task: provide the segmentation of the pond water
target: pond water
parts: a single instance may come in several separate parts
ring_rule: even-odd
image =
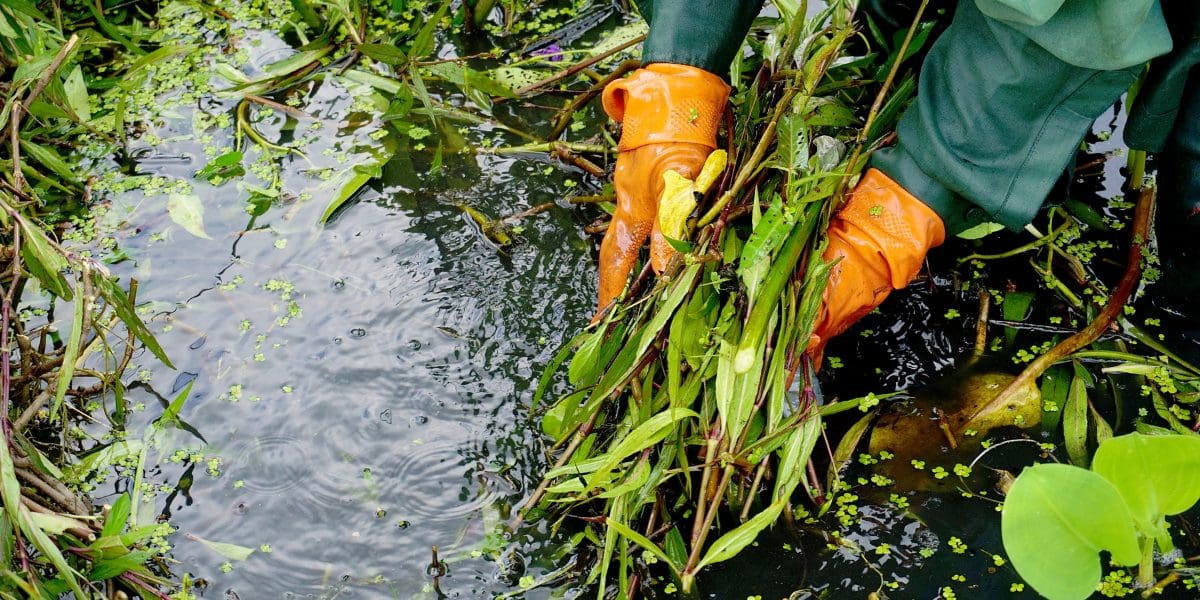
[[[318,224],[332,191],[314,184],[309,172],[366,160],[356,146],[381,124],[359,121],[354,90],[330,83],[312,86],[302,103],[313,140],[283,171],[286,198],[255,218],[246,213],[245,189],[198,180],[207,145],[232,146],[232,139],[191,140],[194,113],[167,114],[152,133],[166,142],[144,147],[133,167],[139,173],[189,181],[205,207],[202,238],[170,223],[166,198],[136,191],[112,195],[107,217],[129,259],[112,270],[140,279],[138,297],[176,371],[139,354],[140,382],[130,386],[128,400],[154,408],[194,381],[182,418],[203,437],[178,430],[166,446],[186,453],[163,456],[148,478],[179,489],[158,494],[142,512],[168,514],[176,527],[175,570],[205,579],[209,598],[481,598],[512,592],[521,575],[540,576],[572,560],[553,553],[559,538],[530,531],[507,548],[494,532],[536,484],[544,463],[541,436],[528,414],[532,390],[549,358],[592,316],[595,290],[595,238],[582,232],[600,211],[563,205],[522,221],[514,245],[499,249],[461,209],[465,204],[494,218],[579,193],[598,193],[603,182],[539,154],[445,153],[435,173],[433,148],[399,147],[380,178],[326,226]],[[782,597],[864,597],[886,580],[908,584],[896,597],[932,598],[960,572],[972,598],[1008,594],[1012,568],[996,570],[990,552],[1001,552],[993,506],[949,495],[913,501],[925,524],[886,505],[864,502],[855,540],[866,553],[888,543],[894,553],[867,565],[851,551],[825,549],[828,542],[816,529],[794,538],[778,532],[701,581],[707,598]],[[826,393],[834,397],[920,386],[949,371],[970,345],[973,323],[913,317],[972,306],[951,292],[945,269],[898,296],[863,327],[878,332],[845,340],[830,353],[860,357],[827,374]],[[950,527],[972,547],[968,560],[945,552],[930,562],[920,552],[949,537]],[[455,124],[468,143],[520,143],[491,126]],[[255,126],[270,140],[295,134],[285,117],[267,114]],[[258,548],[246,561],[230,562],[201,539]],[[278,60],[283,43],[259,33],[256,61]],[[510,118],[537,124],[548,114],[534,108],[503,108]],[[1112,192],[1123,157],[1112,155],[1101,186]],[[435,545],[446,572],[430,568]],[[445,59],[461,51],[446,43],[438,54]],[[214,100],[210,114],[233,109]],[[553,597],[544,589],[526,594],[530,598]],[[96,492],[101,502],[121,487]]]
[[[220,459],[220,477],[210,477],[198,464],[189,498],[177,497],[169,508],[181,533],[254,547],[271,546],[224,575],[217,569],[224,559],[201,545],[181,541],[176,553],[183,569],[211,580],[214,591],[235,590],[244,598],[346,596],[345,587],[372,590],[369,595],[409,597],[429,582],[430,547],[471,548],[495,521],[501,507],[519,502],[540,466],[537,438],[526,423],[530,387],[551,355],[591,316],[594,292],[592,248],[575,213],[564,208],[528,221],[519,243],[499,253],[457,205],[465,203],[490,214],[505,214],[562,196],[565,172],[536,157],[524,160],[470,155],[447,157],[442,177],[427,177],[429,155],[394,162],[385,179],[326,227],[316,225],[325,205],[319,199],[266,213],[248,233],[240,201],[223,207],[221,189],[206,190],[208,241],[175,229],[168,243],[147,242],[155,228],[129,223],[142,232],[123,241],[141,271],[140,299],[171,305],[154,316],[161,341],[179,372],[151,366],[147,384],[131,390],[130,400],[154,404],[154,397],[173,397],[184,377],[196,380],[182,417],[205,437],[204,455]],[[495,566],[482,560],[456,564],[444,587],[461,592],[488,587]],[[139,169],[189,178],[197,164],[189,161],[143,161]],[[336,124],[340,115],[332,111],[320,117]],[[299,308],[283,325],[291,301]],[[176,440],[200,448],[200,440]]]

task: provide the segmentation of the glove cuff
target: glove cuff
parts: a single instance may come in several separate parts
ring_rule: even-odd
[[[623,131],[617,150],[626,151],[650,144],[683,142],[703,145],[711,149],[716,149],[716,134],[731,88],[718,76],[702,69],[685,65],[655,63],[634,72],[632,76],[611,83],[604,89],[602,100],[605,111],[611,118],[623,124]]]
[[[946,233],[943,221],[934,210],[908,192],[898,183],[877,169],[869,169],[857,185],[831,225],[831,232],[838,229],[844,237],[872,246],[885,264],[892,288],[904,288],[918,273],[928,251],[944,242]]]

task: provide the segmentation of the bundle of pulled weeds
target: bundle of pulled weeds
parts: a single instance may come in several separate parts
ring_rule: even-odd
[[[913,91],[911,76],[892,86],[897,69],[886,56],[850,56],[857,34],[848,3],[835,2],[821,14],[806,18],[804,8],[763,23],[749,41],[754,59],[742,57],[725,131],[726,149],[716,152],[695,184],[668,185],[659,209],[664,231],[679,231],[675,257],[666,271],[655,279],[646,268],[629,286],[622,301],[574,339],[548,368],[535,399],[545,434],[552,439],[552,466],[521,516],[557,526],[583,518],[600,557],[590,574],[603,594],[614,581],[624,593],[646,579],[630,556],[650,553],[687,592],[702,568],[732,558],[767,528],[805,502],[822,511],[828,504],[809,458],[822,433],[821,412],[813,392],[811,360],[805,354],[831,264],[821,261],[826,223]],[[540,403],[559,366],[569,357],[569,392],[548,405]],[[911,31],[894,56],[905,56]]]

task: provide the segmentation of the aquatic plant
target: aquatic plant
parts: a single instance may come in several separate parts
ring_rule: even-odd
[[[704,568],[734,557],[780,518],[791,520],[797,491],[823,511],[833,503],[809,462],[823,429],[806,349],[830,265],[820,261],[824,225],[912,92],[912,77],[895,80],[901,61],[850,55],[849,42],[856,32],[850,3],[833,2],[809,19],[806,4],[777,3],[781,13],[748,42],[754,53],[734,64],[734,114],[727,115],[727,148],[705,167],[714,183],[679,181],[664,196],[665,230],[675,231],[678,256],[656,281],[645,268],[619,305],[573,341],[548,368],[535,402],[541,400],[558,364],[571,355],[568,378],[572,391],[542,411],[542,429],[553,439],[557,460],[525,508],[525,515],[560,525],[568,515],[589,515],[600,554],[590,576],[602,598],[611,584],[627,595],[649,576],[644,563],[631,559],[636,549],[661,563],[686,593]],[[905,56],[914,49],[915,24],[891,56]],[[854,107],[874,105],[864,119]],[[864,92],[862,78],[877,84]]]
[[[1114,564],[1138,567],[1138,584],[1143,587],[1154,585],[1154,548],[1169,554],[1174,548],[1166,517],[1184,512],[1200,501],[1200,436],[1175,434],[1151,435],[1132,433],[1104,441],[1095,453],[1091,470],[1063,464],[1041,464],[1025,469],[1012,484],[1005,499],[1002,515],[1003,540],[1006,552],[1017,571],[1034,589],[1051,600],[1084,599],[1095,591],[1101,579],[1100,551],[1108,551]]]

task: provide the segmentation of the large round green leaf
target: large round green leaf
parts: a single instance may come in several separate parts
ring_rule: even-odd
[[[1134,522],[1118,491],[1109,481],[1093,472],[1068,465],[1043,464],[1027,468],[1014,482],[1005,501],[1002,517],[1002,533],[1004,546],[1014,567],[1036,591],[1051,600],[1083,600],[1093,593],[1101,577],[1100,550],[1108,550],[1116,563],[1130,565],[1138,563],[1140,555]]]
[[[1111,439],[1100,446],[1093,460],[1093,470],[1112,483],[1120,493],[1142,533],[1151,537],[1160,537],[1164,532],[1162,524],[1163,517],[1187,511],[1200,499],[1200,436],[1182,435],[1166,435],[1158,436],[1133,433]]]

